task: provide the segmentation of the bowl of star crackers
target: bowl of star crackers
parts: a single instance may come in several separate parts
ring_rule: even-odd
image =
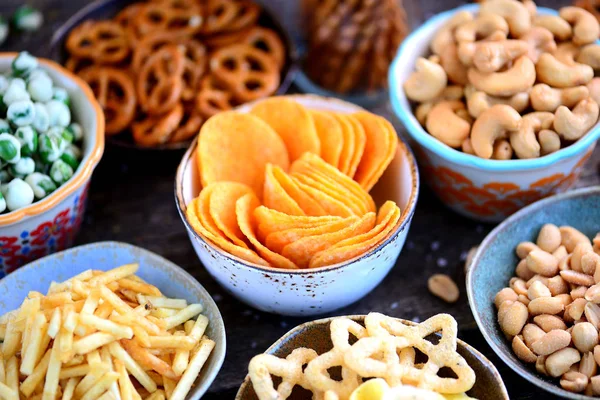
[[[412,153],[387,120],[348,103],[333,99],[307,95],[273,97],[215,116],[205,123],[196,140],[184,156],[177,171],[175,190],[177,206],[191,241],[203,265],[220,284],[241,300],[260,310],[287,315],[313,315],[337,309],[359,300],[379,284],[395,264],[405,241],[415,208],[419,182],[417,168]]]
[[[388,400],[411,399],[437,400],[450,399],[481,399],[492,400],[509,399],[508,394],[500,376],[494,365],[475,349],[457,338],[457,324],[453,317],[447,314],[438,314],[420,323],[398,319],[373,312],[366,315],[362,315],[328,318],[305,323],[291,330],[262,354],[255,356],[249,363],[248,374],[238,392],[236,400],[296,399],[355,400]]]
[[[83,8],[58,29],[52,38],[51,51],[52,57],[87,82],[93,90],[105,112],[107,141],[120,147],[140,149],[185,149],[209,116],[254,100],[278,93],[285,93],[293,80],[295,52],[293,43],[277,20],[253,0],[229,0],[205,2],[197,0],[99,0]]]

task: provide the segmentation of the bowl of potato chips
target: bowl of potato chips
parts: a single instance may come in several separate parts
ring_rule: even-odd
[[[315,96],[284,96],[267,99],[209,119],[182,160],[176,176],[176,202],[191,241],[202,263],[217,281],[239,299],[260,310],[287,315],[314,315],[340,308],[361,298],[377,286],[395,264],[406,238],[416,203],[419,182],[416,164],[408,146],[398,138],[392,125],[384,119],[349,103]]]
[[[398,319],[373,312],[366,315],[328,318],[305,323],[291,330],[262,354],[256,356],[251,360],[248,368],[249,372],[238,392],[236,400],[294,399],[357,400],[391,400],[414,399],[434,400],[453,399],[474,399],[498,400],[509,398],[506,389],[498,372],[491,362],[475,349],[457,338],[457,324],[453,317],[447,314],[438,314],[420,323]]]
[[[46,398],[115,399],[130,400],[143,398],[185,400],[200,399],[217,375],[225,356],[225,331],[219,310],[205,289],[181,268],[150,252],[130,245],[114,242],[99,242],[55,254],[32,263],[0,281],[0,364],[3,378],[0,382],[0,398],[17,400],[21,394],[28,398]]]

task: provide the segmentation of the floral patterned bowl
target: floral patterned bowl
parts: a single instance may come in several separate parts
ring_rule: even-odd
[[[418,122],[404,93],[402,85],[414,68],[415,60],[419,57],[427,54],[430,41],[439,28],[458,11],[478,12],[478,5],[467,5],[440,14],[432,18],[409,36],[403,43],[390,69],[390,93],[392,105],[396,114],[402,122],[413,141],[413,147],[419,160],[421,170],[428,183],[445,204],[457,212],[473,219],[490,222],[499,222],[523,207],[542,198],[568,190],[578,178],[585,162],[591,155],[597,140],[600,136],[600,125],[596,124],[587,134],[574,144],[549,155],[535,159],[511,160],[488,160],[467,154],[447,146],[426,132]],[[539,6],[538,13],[556,15],[556,11]]]
[[[81,80],[57,64],[47,60],[39,59],[40,65],[58,85],[65,88],[70,95],[74,119],[81,124],[84,132],[83,145],[83,159],[72,178],[49,196],[26,207],[0,215],[0,277],[33,260],[71,246],[83,219],[88,189],[92,173],[104,151],[104,117],[101,109],[89,87]],[[0,53],[0,71],[8,70],[17,53]]]

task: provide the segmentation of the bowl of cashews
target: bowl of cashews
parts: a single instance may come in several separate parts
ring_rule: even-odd
[[[468,5],[436,15],[408,37],[399,50],[390,70],[390,95],[393,108],[412,140],[424,175],[428,183],[445,204],[460,214],[481,221],[498,222],[534,201],[567,190],[576,182],[600,135],[599,124],[600,78],[594,75],[600,69],[600,26],[591,13],[576,7],[564,7],[557,11],[535,6],[534,1],[489,0],[479,5]]]

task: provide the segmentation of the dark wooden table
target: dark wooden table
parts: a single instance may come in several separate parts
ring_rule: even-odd
[[[174,196],[174,175],[181,153],[153,154],[126,153],[109,147],[94,175],[86,218],[77,244],[108,240],[123,241],[149,249],[171,260],[189,271],[212,295],[219,307],[224,318],[228,337],[226,361],[205,399],[233,399],[239,385],[246,374],[248,362],[253,355],[263,351],[288,330],[308,319],[282,317],[256,311],[228,295],[209,275],[200,263],[191,245],[175,207]],[[460,337],[488,356],[500,371],[512,399],[529,399],[537,397],[551,399],[555,397],[538,389],[518,376],[497,358],[476,327],[465,294],[463,265],[467,250],[479,243],[493,227],[466,219],[451,212],[423,185],[417,208],[406,244],[396,266],[381,285],[359,302],[330,315],[362,314],[374,311],[417,321],[441,312],[451,313],[459,321]],[[55,29],[88,1],[84,0],[34,0],[27,2],[43,10],[46,21],[41,31],[34,34],[13,34],[0,50],[28,50],[34,54],[42,56],[46,54],[50,38]],[[427,278],[438,271],[453,276],[461,288],[461,297],[455,305],[449,305],[429,294],[426,284]],[[452,8],[463,3],[457,0],[405,0],[413,19],[419,21],[443,10]],[[287,21],[284,25],[296,33],[295,14],[294,0],[268,0],[262,2]],[[589,160],[577,187],[600,184],[600,149]],[[24,0],[0,0],[0,14],[7,16]],[[392,119],[389,105],[381,105],[375,111]],[[555,7],[569,3],[564,1],[540,1],[541,5]]]

